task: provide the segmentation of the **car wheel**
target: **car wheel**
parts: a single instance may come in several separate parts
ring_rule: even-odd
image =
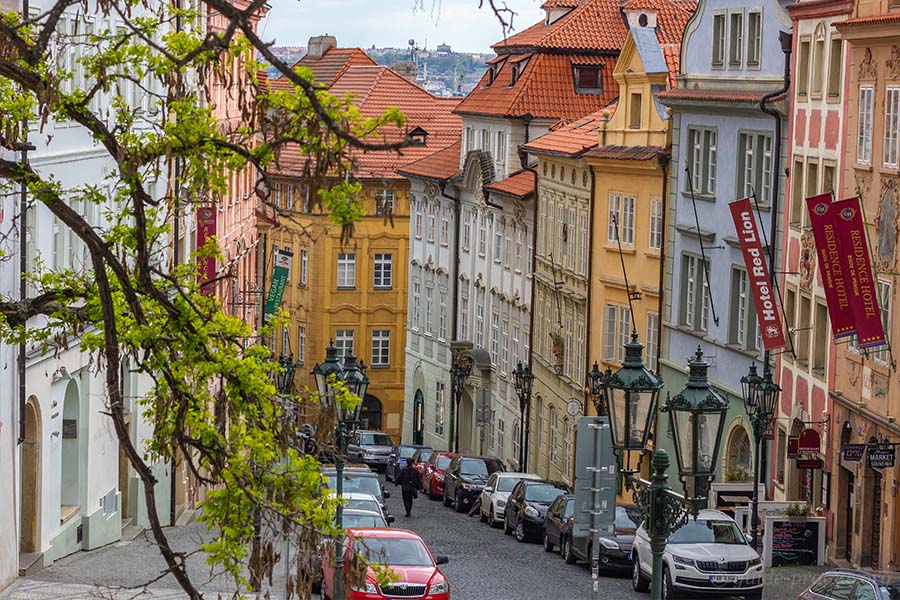
[[[632,570],[632,585],[634,590],[640,592],[648,592],[650,582],[643,574],[640,567],[640,563],[637,554],[635,553]]]
[[[522,543],[526,542],[526,535],[523,522],[517,522],[515,529],[515,537],[518,542]]]
[[[490,508],[489,525],[493,528],[497,528],[501,526],[501,523],[497,520],[495,510],[492,504]]]
[[[512,534],[513,528],[509,525],[508,520],[508,519],[505,515],[504,520],[504,532],[507,536]]]
[[[545,532],[543,539],[543,547],[544,551],[549,553],[554,551],[555,545],[550,542],[549,535]]]
[[[454,509],[455,507],[456,512],[461,513],[465,511],[465,507],[462,498],[461,492],[457,491],[455,498]]]
[[[664,566],[663,569],[663,573],[662,596],[663,600],[671,600],[677,598],[678,594],[672,584],[668,567]]]
[[[750,594],[745,595],[744,598],[746,600],[761,600],[762,598],[762,593],[760,590],[759,592],[755,592]]]
[[[443,506],[446,507],[450,507],[451,503],[451,499],[447,491],[446,486],[444,491],[443,498]]]
[[[569,538],[565,538],[562,548],[562,556],[566,564],[572,565],[576,564],[577,560],[572,549],[571,541]]]

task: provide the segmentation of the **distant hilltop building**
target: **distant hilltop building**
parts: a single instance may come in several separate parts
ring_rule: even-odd
[[[450,45],[445,44],[441,44],[436,47],[436,52],[438,56],[444,56],[448,55],[452,53],[452,49]]]

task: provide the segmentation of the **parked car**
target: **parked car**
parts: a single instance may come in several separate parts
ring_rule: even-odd
[[[564,538],[571,537],[574,520],[574,494],[561,494],[550,505],[545,516],[544,521],[543,548],[547,552],[551,552],[558,546],[562,548]]]
[[[481,493],[487,480],[493,472],[505,471],[505,466],[500,459],[491,457],[469,456],[458,456],[452,460],[446,471],[444,482],[444,493],[443,502],[445,507],[453,504],[457,512],[463,512],[468,510]]]
[[[762,597],[764,569],[759,555],[748,543],[740,529],[730,517],[721,511],[708,509],[701,510],[696,520],[692,519],[670,536],[663,557],[663,598],[672,598],[681,595],[693,598],[701,596],[742,596],[746,599],[758,600]],[[642,524],[636,532],[632,549],[632,585],[636,591],[648,591],[650,582],[652,558],[649,535]]]
[[[599,553],[600,559],[599,568],[604,571],[611,572],[631,571],[632,567],[632,547],[635,534],[642,519],[639,509],[632,505],[618,505],[616,509],[614,523],[614,533],[601,535]],[[569,564],[574,564],[579,560],[590,561],[592,554],[592,545],[593,541],[591,536],[575,536],[568,533],[559,544],[562,557]]]
[[[864,572],[846,569],[837,569],[823,574],[806,590],[798,596],[798,600],[900,600],[900,574],[882,574],[871,572]]]
[[[411,531],[396,529],[349,529],[346,544],[348,557],[355,551],[365,555],[371,563],[383,565],[393,572],[399,579],[383,586],[378,584],[374,570],[369,567],[366,577],[366,581],[361,587],[345,586],[345,599],[350,600],[373,600],[385,598],[414,597],[430,600],[450,600],[450,583],[438,567],[448,562],[447,556],[434,556],[420,537]],[[335,574],[333,562],[333,553],[327,553],[323,562],[323,580],[322,591],[324,597],[333,597]]]
[[[370,494],[375,497],[384,508],[384,500],[390,496],[390,492],[384,491],[376,473],[358,468],[349,468],[344,470],[343,477],[343,494],[360,493]],[[332,467],[325,467],[322,468],[322,473],[325,478],[325,486],[331,489],[336,489],[336,470]]]
[[[543,538],[543,521],[549,507],[557,497],[570,492],[568,485],[562,482],[543,480],[526,480],[518,482],[510,494],[507,504],[504,519],[504,532],[508,535],[514,532],[517,541],[522,542]]]
[[[428,466],[431,457],[435,451],[430,448],[419,448],[413,455],[410,460],[414,463],[414,468],[418,471],[421,481],[424,481],[424,475],[425,471]]]
[[[384,517],[382,513],[377,511],[344,508],[342,515],[342,525],[345,529],[356,528],[387,528],[394,520],[393,516]]]
[[[528,473],[506,472],[495,472],[487,481],[481,495],[481,522],[488,522],[493,528],[502,526],[507,501],[510,493],[516,484],[523,479],[540,479],[539,475]]]
[[[405,444],[407,445],[399,445],[394,447],[389,455],[387,464],[385,468],[385,479],[399,485],[399,479],[400,471],[406,466],[406,462],[413,456],[418,449],[427,448],[421,445]]]
[[[429,459],[429,464],[426,468],[422,480],[422,490],[433,500],[442,498],[444,494],[444,489],[445,473],[447,468],[452,461],[458,454],[446,452],[434,452]]]
[[[355,509],[375,511],[380,513],[383,517],[388,518],[388,514],[379,500],[371,494],[355,492],[343,493],[345,509]]]
[[[347,446],[347,455],[358,462],[383,471],[386,467],[389,456],[394,446],[394,442],[388,434],[380,431],[359,430],[352,433]]]

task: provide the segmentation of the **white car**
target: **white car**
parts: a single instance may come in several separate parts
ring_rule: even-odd
[[[692,519],[670,536],[663,557],[663,598],[685,597],[692,598],[715,596],[742,596],[748,600],[758,600],[762,597],[764,570],[760,556],[749,544],[737,525],[727,514],[717,510],[701,510],[696,520]],[[632,549],[632,584],[636,591],[648,592],[651,576],[652,553],[648,534],[643,524],[636,532]]]
[[[538,475],[530,473],[504,472],[495,472],[487,481],[480,497],[481,506],[480,510],[481,522],[487,522],[493,527],[499,527],[503,524],[507,499],[517,483],[524,479],[536,480],[541,479]]]
[[[344,502],[344,507],[348,509],[353,509],[373,511],[378,513],[387,521],[387,515],[382,505],[374,495],[356,492],[354,493],[347,493],[343,494]]]

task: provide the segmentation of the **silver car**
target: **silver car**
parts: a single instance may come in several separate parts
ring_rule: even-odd
[[[538,475],[531,473],[501,472],[494,472],[486,483],[480,497],[481,507],[481,521],[489,523],[493,527],[501,527],[504,518],[506,503],[511,492],[515,486],[520,480],[527,479],[533,480],[540,479]]]
[[[347,455],[356,462],[367,465],[374,469],[385,471],[389,458],[394,446],[394,442],[388,434],[378,431],[360,430],[353,433],[347,447]]]

